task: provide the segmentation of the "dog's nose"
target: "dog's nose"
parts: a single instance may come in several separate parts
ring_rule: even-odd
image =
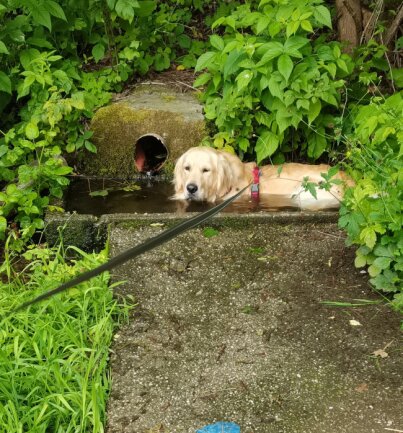
[[[187,191],[191,194],[195,194],[198,189],[197,185],[196,185],[192,183],[191,183],[189,184],[188,184],[186,188],[187,188]]]

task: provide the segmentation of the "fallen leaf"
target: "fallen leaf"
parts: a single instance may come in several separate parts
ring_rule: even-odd
[[[164,223],[160,223],[156,222],[157,223],[151,223],[150,226],[153,227],[163,227],[164,225]]]
[[[149,430],[148,431],[147,433],[168,433],[168,431],[165,427],[164,424],[160,423],[156,425]]]
[[[107,189],[102,190],[94,191],[93,191],[88,194],[92,197],[96,197],[99,196],[104,197],[108,195],[109,193]]]
[[[355,389],[355,391],[362,393],[363,392],[367,392],[368,390],[368,384],[364,383],[362,383],[358,385]]]
[[[386,358],[389,356],[387,352],[383,349],[378,349],[371,353],[377,357]]]
[[[354,320],[350,320],[349,322],[351,326],[362,326],[360,322],[356,320],[352,319]]]

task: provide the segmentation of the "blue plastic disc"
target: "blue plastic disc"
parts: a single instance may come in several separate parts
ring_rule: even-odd
[[[196,433],[240,433],[240,428],[236,423],[230,422],[219,422],[214,424],[208,425],[196,431]]]

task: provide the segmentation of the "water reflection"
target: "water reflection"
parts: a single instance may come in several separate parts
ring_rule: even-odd
[[[65,209],[70,212],[75,211],[80,214],[91,214],[97,216],[105,214],[124,213],[164,213],[199,212],[214,206],[207,203],[190,202],[182,203],[169,199],[173,194],[173,186],[170,182],[143,180],[129,184],[117,181],[98,179],[78,179],[72,181],[65,198]],[[254,202],[248,197],[238,200],[227,207],[224,212],[246,213],[263,211],[268,212],[283,210],[300,211],[293,201],[285,197],[274,195],[265,195],[258,203]]]

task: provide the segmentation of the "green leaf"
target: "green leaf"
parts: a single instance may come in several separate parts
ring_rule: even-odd
[[[99,43],[95,45],[94,46],[92,49],[92,54],[96,63],[97,63],[104,57],[105,53],[105,47],[103,44]]]
[[[268,85],[270,91],[272,95],[279,98],[280,99],[282,99],[283,95],[283,93],[278,82],[275,78],[274,76],[271,76],[269,80]]]
[[[268,28],[269,25],[271,21],[267,16],[263,15],[259,18],[259,19],[256,26],[256,34],[260,34],[261,33]]]
[[[337,72],[337,68],[335,64],[334,63],[330,63],[324,66],[328,71],[333,79],[335,78]]]
[[[7,228],[7,221],[5,217],[1,216],[0,217],[0,239],[4,240],[5,238],[5,232]]]
[[[297,32],[300,25],[300,21],[294,21],[296,22],[291,22],[287,25],[286,29],[286,33],[287,37],[289,37]]]
[[[143,17],[147,17],[151,15],[156,8],[158,3],[154,0],[144,0],[142,1],[138,1],[138,9],[136,9],[136,16]]]
[[[211,74],[209,73],[203,73],[197,77],[193,84],[194,87],[199,87],[204,85],[210,81],[211,79]]]
[[[9,52],[6,46],[3,41],[0,40],[0,54],[9,54]]]
[[[210,51],[203,53],[198,59],[195,68],[195,72],[208,68],[209,65],[215,60],[217,53]]]
[[[224,40],[219,35],[213,34],[215,35],[210,36],[210,43],[213,47],[219,51],[223,51],[225,46]]]
[[[76,150],[76,146],[75,143],[69,143],[68,145],[67,143],[66,150],[69,154],[70,153],[74,152]]]
[[[298,50],[304,46],[309,43],[309,39],[304,37],[298,36],[293,36],[289,38],[288,38],[284,44],[284,53],[288,53],[289,50]]]
[[[381,245],[377,245],[374,250],[374,254],[379,257],[384,256],[382,257],[386,257],[393,258],[394,256],[393,251],[393,247],[390,246],[388,247]]]
[[[308,20],[302,20],[301,23],[301,28],[306,31],[309,32],[313,32],[313,30],[311,22]]]
[[[316,159],[320,157],[326,149],[327,147],[327,141],[324,135],[326,133],[325,132],[324,128],[318,128],[317,133],[312,134],[309,136],[307,153],[310,158]]]
[[[283,133],[288,127],[292,125],[292,115],[284,108],[285,109],[281,109],[277,110],[276,115],[276,120],[279,130],[280,133]]]
[[[366,245],[370,248],[371,248],[372,250],[375,245],[377,238],[375,230],[371,227],[366,227],[361,231],[360,236],[360,240]]]
[[[354,260],[355,267],[359,268],[364,267],[367,263],[366,257],[362,255],[358,255],[358,253],[356,257],[355,258],[355,262]]]
[[[283,53],[284,48],[282,44],[278,42],[269,42],[260,47],[260,51],[264,50],[264,53],[261,59],[258,64],[258,66],[261,66],[267,63],[271,60],[277,57]]]
[[[21,30],[17,29],[13,30],[9,30],[7,33],[8,36],[14,41],[19,43],[23,43],[25,40],[25,35]]]
[[[344,71],[348,73],[349,72],[348,69],[346,62],[342,59],[340,58],[339,57],[336,61],[338,67]]]
[[[30,37],[25,41],[30,45],[35,46],[43,48],[53,49],[54,48],[51,43],[47,40],[43,38],[35,37]]]
[[[184,34],[178,36],[177,41],[180,47],[188,51],[190,48],[192,44],[192,39],[188,36]]]
[[[378,276],[376,275],[380,274],[381,270],[379,267],[374,264],[373,264],[368,267],[368,272],[369,274],[372,278]]]
[[[278,62],[278,69],[279,71],[288,82],[289,78],[293,69],[293,63],[290,57],[286,54],[283,54],[279,57]]]
[[[25,129],[25,133],[26,137],[30,140],[32,140],[36,139],[39,135],[39,130],[37,125],[31,122],[30,122],[26,125]]]
[[[379,257],[374,260],[373,265],[374,265],[383,270],[389,268],[391,263],[392,259],[387,257]]]
[[[135,0],[118,0],[115,7],[115,10],[119,17],[131,23],[134,17],[134,8],[139,8],[139,3]]]
[[[242,90],[243,89],[248,86],[249,82],[252,80],[253,76],[253,72],[249,70],[243,70],[236,78],[238,91]]]
[[[296,103],[296,105],[297,109],[304,108],[305,110],[309,110],[309,108],[310,104],[308,100],[304,99],[298,99]]]
[[[317,102],[310,102],[310,106],[308,116],[308,121],[309,125],[315,120],[320,113],[321,109],[321,104],[320,100],[315,101]]]
[[[53,169],[52,174],[54,174],[60,176],[64,176],[71,173],[73,171],[72,167],[66,166],[61,166]]]
[[[272,21],[270,25],[269,26],[269,33],[271,37],[275,37],[282,29],[282,25],[279,22],[275,21],[273,23]]]
[[[270,115],[267,113],[263,111],[257,111],[255,115],[256,121],[261,125],[263,125],[269,128],[270,128],[272,123],[272,119]]]
[[[332,24],[330,12],[325,6],[321,5],[315,7],[314,12],[314,17],[318,23],[326,26],[330,28],[332,28]]]
[[[242,152],[247,152],[247,151],[249,147],[249,140],[246,138],[241,138],[238,142],[238,146],[240,150],[244,151]]]
[[[156,71],[162,71],[168,69],[170,65],[170,59],[167,53],[163,52],[164,53],[158,53],[155,55],[154,62],[154,67]]]
[[[93,153],[97,153],[97,149],[95,145],[91,142],[87,140],[84,141],[84,146],[89,152]]]
[[[40,56],[40,51],[34,48],[30,48],[25,50],[21,51],[20,56],[20,61],[22,65],[25,70],[31,70],[31,63]]]
[[[317,186],[315,183],[311,182],[308,181],[308,178],[304,178],[302,185],[316,200],[317,198]]]
[[[3,71],[0,71],[0,91],[2,91],[6,93],[11,94],[12,92],[11,80],[10,79]]]
[[[92,197],[104,197],[108,195],[109,193],[107,189],[103,189],[105,190],[98,190],[90,192],[89,195]]]
[[[341,55],[341,50],[339,45],[334,45],[333,50],[333,54],[336,59],[340,57]]]
[[[228,56],[224,66],[223,73],[224,80],[229,76],[236,72],[237,71],[239,67],[239,63],[245,58],[245,54],[242,52],[237,50],[233,50]]]
[[[49,13],[53,16],[63,20],[66,21],[67,21],[65,14],[62,8],[59,4],[52,0],[46,0],[46,8]]]
[[[273,155],[278,148],[279,144],[279,139],[277,135],[270,131],[266,131],[260,135],[258,139],[255,147],[257,158],[257,163],[260,164],[264,159]]]
[[[211,227],[206,227],[203,231],[203,235],[204,237],[209,238],[216,236],[219,234],[219,231]]]
[[[41,3],[40,3],[35,6],[35,7],[31,9],[32,18],[36,24],[39,24],[45,27],[50,31],[51,31],[51,16],[45,5]]]

